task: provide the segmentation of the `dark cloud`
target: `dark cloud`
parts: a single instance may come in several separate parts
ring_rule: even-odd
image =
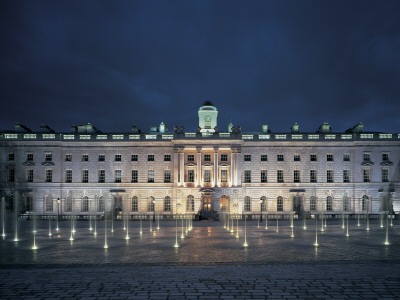
[[[60,131],[68,131],[71,124],[92,123],[104,131],[129,131],[130,125],[137,125],[144,130],[163,121],[171,128],[175,125],[184,125],[189,131],[197,128],[197,110],[205,100],[212,100],[219,110],[219,127],[224,130],[230,121],[248,131],[258,131],[263,123],[267,123],[273,131],[288,131],[294,122],[298,122],[304,131],[315,131],[322,122],[329,122],[335,131],[343,131],[361,121],[365,123],[366,130],[399,132],[400,56],[400,3],[396,1],[245,1],[1,1],[0,6],[1,45],[0,50],[1,110],[0,129],[11,129],[17,120],[36,130],[41,123],[46,123]]]

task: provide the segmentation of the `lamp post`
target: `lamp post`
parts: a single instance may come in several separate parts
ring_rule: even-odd
[[[153,218],[153,223],[155,223],[155,199],[153,199],[152,203],[153,201],[153,213],[154,211]]]
[[[263,208],[262,210],[263,206],[263,201],[264,200],[260,199],[260,212],[261,210],[260,215],[260,221],[262,224],[262,218]]]
[[[57,201],[57,222],[56,231],[59,231],[59,223],[60,207],[60,198],[58,198]]]

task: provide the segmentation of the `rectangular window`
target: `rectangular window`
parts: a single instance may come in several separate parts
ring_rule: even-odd
[[[45,182],[52,182],[52,170],[46,170],[46,173]]]
[[[294,160],[295,162],[298,161],[296,162],[301,161],[300,156],[301,155],[294,155]]]
[[[72,161],[72,154],[66,154],[65,157],[65,161],[68,162]]]
[[[171,171],[169,170],[164,170],[164,183],[170,183],[171,181]]]
[[[226,154],[221,154],[221,162],[227,162],[228,160],[228,155]]]
[[[148,183],[154,183],[154,170],[148,170]]]
[[[15,154],[13,153],[8,153],[8,161],[14,161],[15,159]]]
[[[153,154],[149,154],[148,157],[147,161],[152,162],[154,161],[154,155]]]
[[[284,182],[283,171],[284,170],[277,170],[277,181],[278,183],[282,183]]]
[[[284,161],[284,155],[282,154],[278,154],[277,157],[277,161]]]
[[[222,183],[226,183],[228,180],[227,171],[226,169],[222,169],[221,172],[221,181]]]
[[[89,171],[90,170],[82,170],[82,183],[88,183]]]
[[[169,154],[165,154],[164,157],[164,161],[171,161],[171,155]]]
[[[121,154],[116,154],[115,157],[115,161],[121,161],[122,159]]]
[[[121,170],[115,170],[115,182],[117,183],[121,183],[122,177]]]
[[[194,181],[194,170],[188,170],[188,181],[189,183],[193,183]]]
[[[244,157],[244,161],[251,161],[251,155],[249,154],[245,154]]]
[[[46,153],[45,156],[45,161],[52,161],[52,153]]]
[[[98,182],[100,183],[104,183],[105,181],[105,170],[99,170],[98,173]]]
[[[137,183],[138,181],[138,170],[132,170],[131,173],[131,182],[133,183]]]
[[[370,161],[371,160],[370,157],[371,159],[370,153],[364,152],[363,155],[363,160],[366,161]]]
[[[15,169],[8,169],[8,182],[15,182]]]
[[[72,183],[72,170],[68,169],[67,171],[66,169],[65,178],[65,182],[68,183]]]
[[[312,196],[310,199],[310,209],[311,211],[315,211],[316,209],[316,197]]]
[[[211,182],[211,170],[204,170],[204,182],[209,183]]]
[[[384,162],[389,161],[389,153],[382,153],[382,161],[386,161]]]
[[[312,183],[316,183],[317,181],[317,171],[315,170],[310,170],[310,182]]]
[[[310,161],[317,161],[317,155],[315,154],[310,154]]]
[[[105,161],[105,156],[106,155],[102,154],[98,156],[98,161]]]
[[[89,161],[89,156],[87,154],[83,154],[82,157],[82,161],[85,162]]]
[[[334,161],[333,154],[327,154],[327,161]]]
[[[343,170],[343,182],[345,183],[349,183],[350,181],[350,170]]]
[[[27,172],[27,177],[26,181],[29,182],[33,182],[33,169],[28,169]]]
[[[300,182],[300,170],[294,170],[294,182],[296,183]]]
[[[264,183],[268,182],[267,179],[267,170],[261,170],[261,182]]]
[[[33,153],[27,153],[27,155],[26,160],[29,161],[33,161]]]
[[[370,182],[370,170],[368,169],[363,169],[363,182]]]
[[[261,154],[261,161],[268,161],[268,157],[267,154]]]
[[[209,154],[204,154],[204,161],[209,162],[211,161],[211,155]]]
[[[350,161],[350,154],[346,153],[344,154],[343,155],[343,161]]]
[[[132,154],[131,157],[131,161],[138,161],[138,155],[136,154]]]
[[[194,155],[193,154],[189,154],[187,157],[187,161],[189,162],[193,162],[194,160]]]
[[[245,170],[244,177],[244,182],[247,183],[251,183],[251,170]]]
[[[333,179],[333,170],[327,170],[327,182],[330,183],[334,182]]]
[[[382,182],[389,182],[389,170],[387,169],[382,169]]]

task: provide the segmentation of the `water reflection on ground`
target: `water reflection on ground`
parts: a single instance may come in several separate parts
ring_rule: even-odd
[[[14,233],[10,225],[4,239],[0,239],[0,264],[179,264],[199,264],[209,265],[221,263],[238,264],[262,264],[280,262],[298,262],[305,263],[339,261],[399,261],[400,246],[399,221],[395,219],[393,227],[388,227],[390,245],[384,245],[386,237],[386,229],[380,227],[380,222],[376,220],[370,222],[370,231],[366,231],[366,224],[362,223],[358,228],[356,219],[349,221],[349,237],[345,236],[347,230],[343,230],[341,221],[328,220],[326,228],[321,232],[321,224],[318,224],[318,247],[314,246],[316,234],[314,221],[308,220],[307,230],[303,230],[303,222],[294,221],[294,238],[291,237],[290,221],[280,221],[278,233],[276,229],[276,221],[268,222],[268,230],[265,229],[265,220],[258,229],[257,221],[247,222],[246,236],[248,247],[244,247],[244,222],[239,222],[238,230],[239,238],[235,238],[237,234],[236,220],[233,232],[228,232],[223,222],[207,221],[193,222],[193,229],[182,238],[180,225],[176,236],[175,220],[162,222],[158,231],[155,223],[150,231],[149,221],[143,222],[143,234],[139,235],[140,225],[139,221],[129,222],[129,240],[125,239],[127,233],[123,229],[123,221],[114,221],[114,234],[109,223],[107,232],[107,242],[108,248],[104,249],[105,238],[104,231],[104,222],[97,222],[97,237],[90,231],[88,221],[77,221],[73,242],[69,240],[71,235],[69,221],[60,221],[60,232],[55,232],[55,220],[52,225],[52,236],[49,237],[48,221],[38,221],[36,238],[37,250],[32,250],[33,240],[33,221],[19,221],[19,242],[14,242]],[[177,236],[179,247],[174,248]]]

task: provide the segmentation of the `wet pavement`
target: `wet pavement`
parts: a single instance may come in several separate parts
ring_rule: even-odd
[[[49,232],[49,221],[38,221],[36,239],[37,250],[33,250],[33,221],[19,221],[18,243],[14,241],[13,224],[6,224],[6,237],[0,241],[0,299],[62,299],[74,299],[78,298],[93,299],[214,299],[231,298],[242,299],[289,298],[306,299],[324,298],[347,299],[400,299],[400,225],[397,219],[388,231],[389,245],[385,245],[387,228],[381,228],[379,220],[372,220],[368,232],[364,219],[357,227],[357,220],[349,220],[349,237],[345,236],[347,229],[343,230],[341,221],[329,220],[321,233],[321,222],[317,226],[318,247],[314,246],[316,235],[315,221],[307,220],[307,230],[303,229],[303,221],[294,221],[293,236],[289,221],[280,221],[277,225],[275,220],[269,220],[267,230],[263,221],[258,229],[257,221],[247,222],[246,239],[248,247],[244,247],[245,237],[244,222],[234,223],[234,233],[226,230],[223,222],[205,221],[193,222],[193,230],[186,232],[185,221],[182,240],[182,222],[169,221],[161,222],[159,231],[156,223],[150,225],[149,221],[142,222],[143,235],[140,235],[140,221],[129,222],[128,240],[121,220],[114,222],[114,233],[109,222],[107,229],[107,249],[104,249],[105,239],[104,222],[96,222],[97,237],[89,229],[89,221],[77,221],[74,240],[70,242],[71,226],[69,221],[61,221],[59,233],[55,231],[55,220],[51,225],[51,238]],[[177,239],[179,247],[173,247]]]

